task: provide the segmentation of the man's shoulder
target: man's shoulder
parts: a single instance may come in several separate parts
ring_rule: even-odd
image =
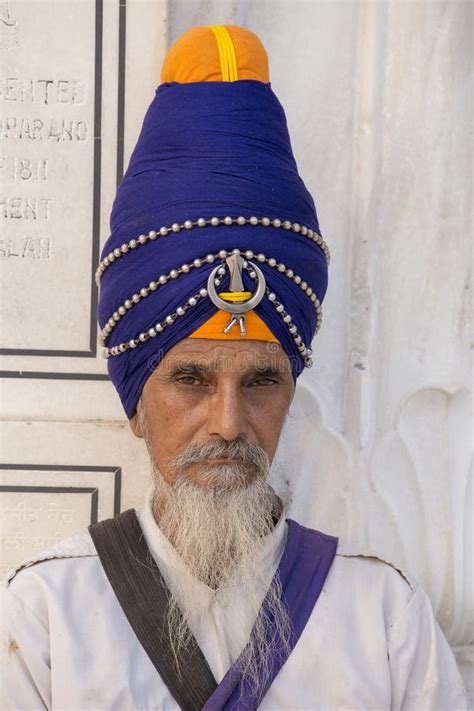
[[[402,566],[375,552],[357,543],[351,543],[315,528],[306,526],[292,519],[288,519],[288,523],[300,530],[312,538],[322,540],[331,545],[335,551],[331,578],[336,573],[337,580],[347,581],[353,579],[361,583],[367,581],[369,585],[373,584],[374,578],[384,579],[398,583],[401,588],[413,593],[418,589],[418,584],[412,577],[403,570]]]
[[[379,620],[388,635],[390,629],[413,608],[425,602],[425,594],[419,584],[398,565],[373,552],[340,541],[324,587],[324,604],[322,608],[336,610],[335,615],[358,621],[362,628]]]
[[[316,538],[323,539],[331,545],[337,543],[334,557],[322,591],[329,605],[335,605],[350,615],[358,615],[361,619],[367,614],[371,616],[382,614],[388,627],[417,600],[424,601],[424,593],[417,581],[404,571],[400,565],[358,543],[351,543],[315,529],[302,526],[298,522],[298,526]]]
[[[12,581],[21,573],[35,567],[35,572],[45,572],[47,565],[61,561],[68,565],[78,562],[91,557],[97,557],[97,552],[89,533],[85,532],[62,539],[48,548],[40,551],[34,555],[25,559],[8,571],[2,582],[5,587],[9,587]]]
[[[339,568],[347,574],[367,579],[372,583],[374,577],[383,578],[398,584],[412,593],[419,587],[417,581],[412,577],[398,564],[376,553],[362,549],[361,547],[345,543],[339,543],[336,554],[335,561]]]

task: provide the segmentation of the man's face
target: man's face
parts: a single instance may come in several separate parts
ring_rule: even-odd
[[[188,446],[227,442],[243,439],[262,448],[272,462],[283,424],[294,393],[294,383],[289,359],[278,344],[256,341],[225,341],[206,339],[184,339],[169,351],[146,382],[141,397],[141,404],[148,431],[148,441],[155,464],[166,482],[172,485],[181,472],[167,464]],[[211,459],[192,463],[186,467],[185,473],[195,485],[205,485],[207,480],[201,477],[211,467],[225,464],[224,459]],[[131,419],[132,431],[142,437],[137,416]]]

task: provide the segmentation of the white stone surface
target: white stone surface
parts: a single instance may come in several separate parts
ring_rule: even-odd
[[[96,500],[97,520],[108,518],[121,510],[133,507],[141,508],[150,480],[150,467],[147,453],[141,442],[134,437],[127,422],[93,421],[58,421],[3,421],[2,429],[2,466],[0,470],[0,549],[2,573],[30,555],[37,553],[43,539],[48,541],[46,547],[63,537],[83,532],[94,518],[91,514]]]
[[[474,699],[471,442],[468,435],[472,401],[469,354],[469,277],[472,225],[469,212],[472,156],[468,139],[468,122],[472,122],[471,2],[369,1],[192,0],[126,1],[124,159],[126,163],[157,83],[167,34],[169,43],[194,24],[237,23],[258,32],[269,52],[272,85],[285,108],[299,171],[316,200],[322,231],[331,248],[330,286],[324,305],[324,323],[315,345],[315,367],[302,375],[272,475],[280,488],[287,489],[291,515],[393,561],[419,579],[427,590]],[[104,378],[106,365],[93,349],[88,356],[0,355],[0,369],[26,375],[2,379],[0,403],[3,463],[0,486],[98,488],[98,518],[109,516],[114,505],[113,473],[86,468],[123,469],[121,507],[140,506],[148,480],[145,450],[131,435],[112,386]],[[2,239],[23,240],[39,235],[48,222],[51,258],[6,256],[5,242],[0,242],[0,267],[2,275],[2,346],[6,348],[88,349],[90,345],[93,143],[90,132],[86,141],[39,144],[34,139],[0,140],[3,194],[15,197],[53,196],[49,220],[2,217]],[[52,119],[93,121],[94,44],[95,2],[84,0],[52,4],[11,0],[0,5],[0,13],[12,20],[0,37],[3,65],[0,99],[2,117],[13,114]],[[79,531],[90,514],[90,495],[0,490],[5,517],[1,532],[3,567],[35,550],[40,541]],[[119,36],[119,2],[105,0],[103,22],[100,240],[108,237],[108,216],[116,185]],[[6,100],[4,76],[30,80],[52,79],[50,104]],[[47,180],[20,180],[11,173],[18,160],[48,160]],[[68,91],[59,81],[87,84],[82,102],[62,102]]]
[[[291,479],[291,512],[307,523],[328,530],[395,562],[420,580],[429,593],[440,622],[455,650],[472,698],[474,694],[472,551],[472,481],[469,470],[472,446],[469,436],[471,389],[469,350],[469,285],[472,226],[469,210],[472,155],[468,141],[468,124],[472,120],[470,2],[271,2],[195,2],[176,0],[171,3],[170,37],[172,41],[193,24],[232,23],[247,26],[260,35],[269,53],[272,84],[285,109],[300,173],[314,196],[323,234],[331,246],[330,286],[324,305],[324,325],[315,345],[316,367],[302,375],[273,476],[283,485]]]

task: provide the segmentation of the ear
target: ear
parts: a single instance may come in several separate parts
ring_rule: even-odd
[[[143,438],[139,424],[138,414],[136,413],[135,413],[130,420],[129,424],[132,431],[135,436],[139,438]]]

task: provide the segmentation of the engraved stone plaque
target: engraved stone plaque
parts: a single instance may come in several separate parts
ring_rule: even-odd
[[[2,458],[0,465],[0,578],[10,568],[62,538],[78,533],[84,533],[90,523],[111,517],[128,508],[142,508],[150,481],[150,465],[144,442],[134,437],[128,425],[120,422],[28,421],[24,422],[11,420],[3,423],[1,440]]]
[[[21,561],[52,545],[57,541],[76,533],[84,533],[90,523],[115,515],[120,511],[122,468],[111,466],[1,464],[0,469],[0,575]]]
[[[95,348],[95,292],[91,286],[91,272],[98,253],[100,196],[100,139],[101,101],[101,18],[94,0],[54,3],[2,3],[3,25],[1,42],[2,66],[0,81],[0,170],[1,182],[0,205],[0,255],[4,293],[10,296],[1,300],[2,348],[21,354],[87,355]]]
[[[89,417],[123,418],[121,406],[108,379],[106,363],[98,346],[96,315],[97,289],[93,278],[101,247],[109,235],[109,216],[115,193],[140,130],[143,117],[158,85],[161,65],[166,46],[166,1],[70,0],[61,3],[44,0],[3,0],[0,4],[0,272],[3,290],[0,305],[0,343],[1,411],[7,416],[29,417],[40,404],[41,415],[59,416],[73,404],[74,412]]]
[[[1,487],[0,511],[3,521],[0,539],[0,551],[2,563],[0,567],[0,572],[2,576],[17,563],[51,546],[58,541],[74,533],[84,531],[91,520],[91,509],[94,514],[97,497],[96,490],[84,487],[61,490],[51,493],[46,486],[38,492],[38,488],[27,490],[27,497],[20,491],[4,491]]]

